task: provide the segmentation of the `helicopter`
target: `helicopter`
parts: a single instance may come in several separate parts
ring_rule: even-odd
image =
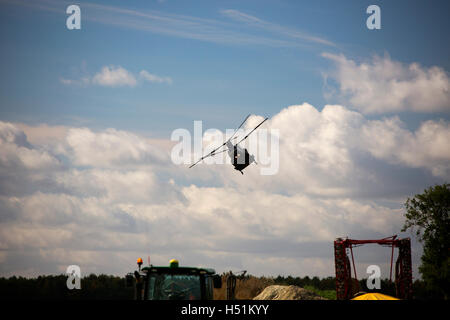
[[[232,164],[235,170],[239,171],[242,174],[244,174],[242,170],[243,170],[253,162],[257,164],[253,155],[249,154],[248,150],[239,146],[241,142],[248,138],[248,136],[252,133],[265,122],[269,118],[266,118],[261,122],[244,137],[240,141],[235,144],[232,143],[233,137],[235,141],[238,138],[234,136],[251,115],[249,114],[235,131],[231,137],[220,146],[216,148],[209,153],[203,156],[196,162],[188,168],[191,168],[206,158],[212,156],[228,151],[228,155],[232,160]],[[228,148],[218,151],[224,146]]]

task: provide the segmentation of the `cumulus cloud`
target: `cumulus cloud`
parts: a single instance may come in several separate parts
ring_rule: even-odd
[[[332,275],[334,271],[332,243],[335,237],[347,235],[356,238],[379,238],[399,232],[402,224],[402,203],[407,196],[449,176],[449,155],[446,147],[450,130],[446,121],[426,121],[416,131],[409,131],[396,117],[370,121],[360,113],[338,105],[327,105],[320,111],[307,103],[284,108],[267,122],[267,128],[279,128],[280,146],[280,172],[272,176],[260,176],[256,165],[248,167],[243,177],[229,166],[200,164],[192,169],[170,163],[170,143],[157,143],[132,132],[113,129],[97,131],[88,128],[52,127],[41,125],[36,127],[0,122],[0,171],[2,175],[0,199],[0,247],[3,253],[0,274],[32,275],[63,272],[69,264],[79,264],[84,272],[104,272],[122,275],[132,269],[136,257],[150,254],[153,262],[164,264],[169,258],[178,257],[183,265],[199,265],[215,267],[219,272],[245,268],[252,274]],[[251,116],[247,129],[260,120],[260,116]],[[385,261],[381,253],[377,257],[367,258]],[[287,263],[280,269],[280,261]]]
[[[411,132],[405,128],[404,124],[396,117],[387,119],[372,121],[366,124],[362,130],[362,136],[365,146],[370,153],[377,158],[389,161],[395,163],[399,163],[411,167],[421,167],[429,169],[434,175],[439,177],[450,178],[450,150],[449,146],[450,136],[450,124],[444,120],[438,121],[429,121],[423,122],[415,132]]]
[[[385,197],[399,196],[417,191],[417,184],[443,182],[450,177],[450,166],[447,137],[450,132],[449,124],[445,120],[424,122],[415,132],[408,130],[403,122],[397,117],[386,118],[382,120],[369,120],[360,113],[338,105],[327,105],[320,111],[308,103],[287,107],[267,121],[265,126],[266,130],[279,129],[279,172],[274,176],[261,176],[259,166],[250,166],[245,173],[253,183],[249,185],[229,168],[221,170],[214,167],[213,170],[218,170],[227,184],[239,187],[246,187],[265,188],[274,192],[292,194],[305,193],[311,196],[346,197]],[[249,150],[258,156],[259,149]],[[261,139],[257,145],[265,142]]]
[[[161,164],[169,161],[167,154],[162,151],[158,148],[150,144],[143,138],[129,132],[112,129],[108,129],[100,133],[96,133],[87,128],[70,128],[66,138],[66,155],[72,159],[73,164],[82,166],[105,167],[142,164]]]
[[[123,68],[119,66],[104,66],[99,73],[95,74],[92,79],[92,83],[103,86],[109,86],[113,87],[120,86],[129,86],[134,87],[137,83],[137,81],[133,74]]]
[[[393,60],[387,55],[383,57],[376,56],[370,61],[359,63],[344,56],[324,52],[322,56],[334,62],[336,66],[335,71],[325,75],[330,95],[336,95],[345,103],[364,113],[371,114],[407,111],[427,113],[431,112],[450,111],[450,81],[447,71],[437,66],[425,67],[415,63],[408,65]],[[328,79],[336,80],[338,88],[334,88],[332,84],[328,83]]]
[[[173,82],[172,77],[164,77],[153,74],[145,70],[141,70],[139,74],[137,75],[120,66],[110,65],[112,66],[103,66],[101,70],[92,76],[85,76],[80,79],[72,79],[60,78],[60,82],[65,85],[74,85],[85,86],[92,84],[107,87],[122,87],[126,86],[131,87],[135,87],[139,82],[161,83],[172,84]]]
[[[14,220],[0,225],[0,237],[3,248],[13,253],[23,249],[43,250],[42,257],[55,260],[55,265],[76,261],[85,271],[92,267],[91,261],[77,252],[101,252],[110,251],[109,261],[125,254],[128,258],[128,265],[124,261],[112,271],[110,266],[108,272],[126,272],[134,258],[133,253],[139,251],[141,255],[150,252],[154,262],[161,255],[175,256],[185,263],[198,258],[193,264],[212,265],[223,270],[247,264],[250,256],[284,259],[290,258],[295,262],[299,254],[307,259],[316,258],[322,259],[327,258],[324,253],[334,237],[351,232],[356,237],[365,235],[382,236],[386,231],[392,232],[398,223],[399,216],[397,211],[385,207],[343,200],[316,201],[301,195],[293,197],[272,194],[264,191],[257,191],[244,194],[236,190],[219,188],[203,188],[191,186],[181,188],[187,202],[174,200],[163,205],[154,203],[151,197],[140,203],[124,194],[115,196],[115,201],[95,195],[88,197],[73,196],[65,194],[46,194],[40,193],[16,199]],[[319,270],[304,267],[303,273],[326,276],[333,273],[333,266],[329,265]],[[233,257],[234,263],[224,260],[219,266],[220,256]],[[319,248],[319,253],[311,254],[310,245]],[[289,266],[289,272],[296,272],[296,262]],[[262,273],[255,265],[252,273]],[[276,264],[272,264],[272,273],[277,272]],[[58,257],[53,256],[52,252],[59,252]]]
[[[14,195],[21,194],[32,191],[29,180],[44,183],[47,179],[48,173],[60,169],[61,165],[60,161],[54,155],[43,148],[37,148],[30,144],[25,133],[13,124],[0,121],[0,195]]]

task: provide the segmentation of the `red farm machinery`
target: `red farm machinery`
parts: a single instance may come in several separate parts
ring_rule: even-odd
[[[402,299],[412,299],[412,273],[411,250],[411,243],[409,238],[397,239],[396,235],[391,237],[375,240],[358,240],[337,238],[334,243],[337,300],[344,300],[351,299],[359,290],[359,284],[357,278],[353,253],[353,248],[365,244],[377,244],[391,248],[390,273],[390,279],[392,279],[392,272],[394,253],[394,247],[399,249],[398,257],[395,266],[395,277],[396,297]],[[352,267],[354,273],[354,277],[352,280]],[[351,257],[351,262],[350,264],[349,253]]]

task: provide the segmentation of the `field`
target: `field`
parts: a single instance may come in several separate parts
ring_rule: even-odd
[[[273,278],[260,277],[260,278],[252,276],[248,277],[242,278],[236,280],[236,299],[243,300],[252,299],[264,290],[269,285],[275,284]],[[222,278],[222,289],[214,289],[214,296],[216,300],[226,300],[227,295],[226,288],[226,278],[224,275]]]
[[[236,283],[235,296],[237,300],[248,299],[252,299],[262,292],[267,286],[274,285],[294,285],[311,291],[322,297],[332,300],[336,300],[335,281],[334,277],[330,277],[321,279],[317,277],[310,278],[307,276],[303,278],[297,277],[295,278],[290,276],[286,277],[264,277],[247,276],[243,277],[238,277]],[[226,300],[226,273],[222,277],[222,289],[214,289],[214,293],[215,299],[222,300]]]

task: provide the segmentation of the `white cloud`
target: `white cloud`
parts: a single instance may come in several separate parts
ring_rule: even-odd
[[[429,112],[450,111],[450,80],[447,72],[441,68],[436,66],[427,68],[415,63],[408,65],[392,60],[389,56],[381,57],[376,56],[370,61],[358,63],[343,56],[329,53],[323,53],[322,56],[336,63],[336,70],[330,74],[326,74],[327,81],[331,78],[337,82],[338,86],[337,90],[338,96],[345,103],[364,113],[370,114],[405,111],[422,112]],[[336,90],[331,85],[331,91]]]
[[[83,77],[80,79],[66,79],[61,77],[60,80],[61,83],[65,85],[70,85],[85,86],[89,85],[91,83],[91,79],[88,77]]]
[[[145,80],[151,82],[159,83],[163,83],[172,84],[172,79],[169,77],[161,77],[154,74],[150,74],[148,71],[144,70],[143,70],[138,74]]]
[[[219,172],[226,184],[240,188],[264,188],[268,190],[290,194],[305,193],[311,196],[344,197],[393,197],[419,191],[416,185],[421,184],[442,182],[450,177],[450,165],[448,147],[449,123],[444,121],[425,121],[420,128],[415,131],[407,130],[402,122],[397,117],[380,120],[368,120],[362,114],[338,105],[326,105],[321,112],[309,104],[305,103],[284,109],[267,121],[265,129],[279,129],[280,145],[279,173],[272,177],[260,176],[259,166],[250,166],[245,170],[246,179],[237,176],[232,168],[218,168],[204,165],[196,170],[210,170]],[[247,179],[253,182],[250,185]],[[252,151],[257,155],[257,150]]]
[[[307,33],[302,31],[277,25],[235,10],[223,10],[222,14],[242,23],[232,23],[214,19],[149,10],[140,10],[125,9],[120,7],[86,2],[82,6],[88,9],[91,14],[82,18],[94,22],[111,26],[159,34],[187,39],[191,39],[229,45],[254,45],[276,47],[297,47],[314,44],[319,45],[336,46],[330,41]],[[55,0],[47,0],[45,5],[28,2],[24,3],[15,1],[10,4],[23,5],[35,9],[58,13],[59,2]],[[255,33],[255,29],[269,31],[260,35]],[[249,18],[259,22],[259,24],[247,24]]]
[[[133,87],[138,83],[134,75],[125,69],[119,66],[104,66],[99,73],[95,74],[92,79],[92,83],[103,86],[117,87],[118,86],[129,86]]]
[[[172,77],[163,77],[153,74],[152,74],[145,70],[141,70],[139,74],[136,76],[131,72],[120,66],[103,66],[101,70],[93,76],[85,76],[80,79],[70,79],[60,78],[60,82],[65,85],[72,85],[85,86],[92,84],[108,87],[124,87],[122,86],[135,87],[139,83],[145,81],[152,83],[161,83],[172,84],[173,82]]]
[[[286,27],[265,21],[259,18],[242,12],[237,10],[231,9],[227,9],[225,10],[221,10],[221,14],[232,19],[246,24],[250,26],[268,31],[282,36],[286,36],[293,39],[308,42],[329,46],[335,46],[335,44],[327,39],[312,35],[295,29],[291,29]]]
[[[46,124],[41,124],[36,126],[32,126],[21,123],[17,123],[13,125],[25,134],[27,140],[31,145],[35,145],[44,146],[47,150],[50,146],[58,143],[66,137],[67,133],[68,127],[62,126],[50,126]]]
[[[130,271],[137,256],[151,255],[153,263],[164,264],[168,258],[178,257],[181,263],[214,267],[219,271],[245,269],[254,274],[294,274],[327,276],[333,274],[332,242],[335,237],[376,238],[398,233],[402,224],[402,203],[407,196],[449,176],[448,148],[449,124],[443,121],[426,121],[415,131],[406,130],[399,119],[367,120],[362,114],[337,105],[327,105],[321,111],[308,104],[284,108],[267,122],[267,127],[280,129],[280,173],[273,176],[260,176],[254,164],[246,169],[244,176],[234,171],[231,166],[200,165],[192,169],[170,164],[170,143],[154,142],[132,132],[112,129],[97,131],[86,128],[31,126],[0,123],[0,172],[10,174],[1,179],[0,210],[0,248],[8,254],[2,256],[1,275],[19,274],[30,275],[61,272],[68,264],[78,263],[85,272],[103,272],[123,275]],[[289,265],[280,269],[276,261],[286,261]],[[251,116],[248,126],[253,125],[260,117]],[[22,152],[33,161],[22,161]],[[253,261],[266,261],[264,267]],[[372,259],[385,260],[381,254]],[[404,169],[408,174],[397,175]],[[63,167],[57,159],[63,159]]]
[[[423,167],[429,169],[436,176],[450,178],[450,150],[449,146],[450,138],[450,123],[443,121],[429,121],[423,122],[416,132],[411,132],[404,128],[404,124],[396,117],[377,121],[372,121],[363,127],[362,136],[365,146],[370,153],[377,158],[413,167]]]
[[[59,165],[59,161],[53,156],[43,149],[36,149],[29,143],[25,134],[13,124],[0,121],[0,161],[1,169],[10,168],[8,169],[19,168],[23,170],[39,170],[43,169],[54,168]]]
[[[170,160],[166,153],[157,147],[151,145],[144,138],[129,132],[112,129],[108,129],[100,133],[96,133],[87,128],[70,128],[68,132],[66,139],[67,154],[75,165],[98,167],[97,168],[130,165],[152,165],[166,163]]]

